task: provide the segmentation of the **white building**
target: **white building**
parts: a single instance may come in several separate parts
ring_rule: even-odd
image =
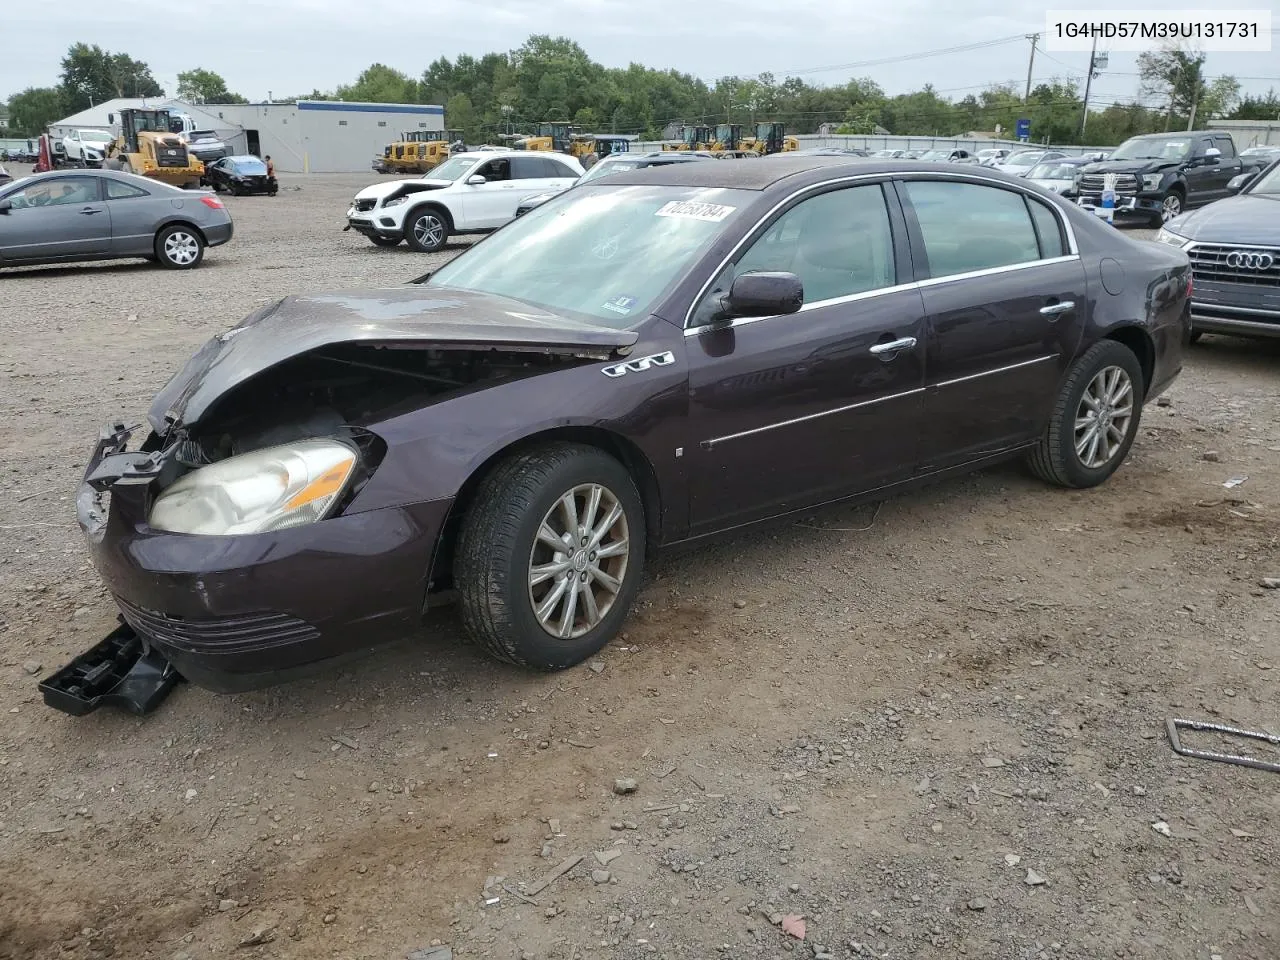
[[[108,101],[50,125],[49,132],[59,138],[76,129],[99,129],[119,133],[119,113],[122,108],[165,109],[190,116],[196,128],[212,130],[237,154],[270,155],[278,173],[355,172],[368,170],[373,157],[382,153],[384,147],[408,131],[439,131],[444,129],[444,107],[425,105],[304,100],[286,103],[236,104],[193,104],[178,100],[125,98]]]
[[[1242,150],[1250,147],[1280,145],[1280,121],[1254,120],[1214,120],[1207,124],[1208,128],[1225,130],[1230,133],[1238,149]]]

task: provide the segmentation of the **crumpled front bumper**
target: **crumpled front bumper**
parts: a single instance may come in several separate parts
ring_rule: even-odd
[[[438,500],[343,515],[287,530],[239,536],[198,536],[154,530],[146,524],[156,483],[171,466],[165,453],[124,452],[130,432],[118,423],[104,429],[77,496],[77,517],[89,541],[93,563],[117,603],[124,620],[151,649],[158,650],[188,681],[217,692],[235,692],[284,682],[330,662],[357,655],[415,630],[421,621],[433,552],[453,500]]]

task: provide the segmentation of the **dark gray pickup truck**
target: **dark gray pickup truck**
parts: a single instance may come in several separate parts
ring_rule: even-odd
[[[1228,183],[1237,176],[1266,165],[1240,157],[1230,134],[1222,131],[1190,131],[1136,136],[1123,143],[1105,160],[1082,167],[1078,184],[1080,203],[1090,206],[1100,206],[1106,174],[1116,174],[1116,215],[1146,218],[1157,226],[1169,221],[1184,211],[1229,196]]]

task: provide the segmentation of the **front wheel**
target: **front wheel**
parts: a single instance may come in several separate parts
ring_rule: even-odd
[[[405,238],[409,246],[417,252],[428,253],[436,252],[444,247],[449,235],[449,227],[443,212],[433,208],[411,211],[406,219],[405,230]]]
[[[190,269],[195,267],[201,262],[204,251],[203,239],[193,229],[180,225],[174,225],[161,230],[156,237],[154,249],[157,260],[165,267],[171,269]]]
[[[1152,219],[1157,227],[1169,222],[1181,214],[1183,210],[1183,197],[1177,190],[1170,190],[1161,201],[1161,209],[1158,217]]]
[[[638,588],[645,552],[644,508],[630,474],[616,459],[593,447],[558,442],[512,457],[495,468],[481,484],[462,524],[454,567],[454,579],[467,632],[497,659],[542,670],[564,669],[596,653],[617,634]]]
[[[1103,340],[1092,347],[1074,364],[1063,383],[1045,434],[1027,459],[1032,472],[1047,482],[1063,487],[1084,488],[1099,485],[1117,470],[1126,457],[1137,433],[1145,390],[1144,376],[1138,359],[1129,348],[1116,341]]]

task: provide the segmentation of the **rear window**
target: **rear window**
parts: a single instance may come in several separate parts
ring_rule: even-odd
[[[267,168],[264,161],[252,159],[236,159],[231,161],[231,165],[237,173],[250,176],[267,174]]]

